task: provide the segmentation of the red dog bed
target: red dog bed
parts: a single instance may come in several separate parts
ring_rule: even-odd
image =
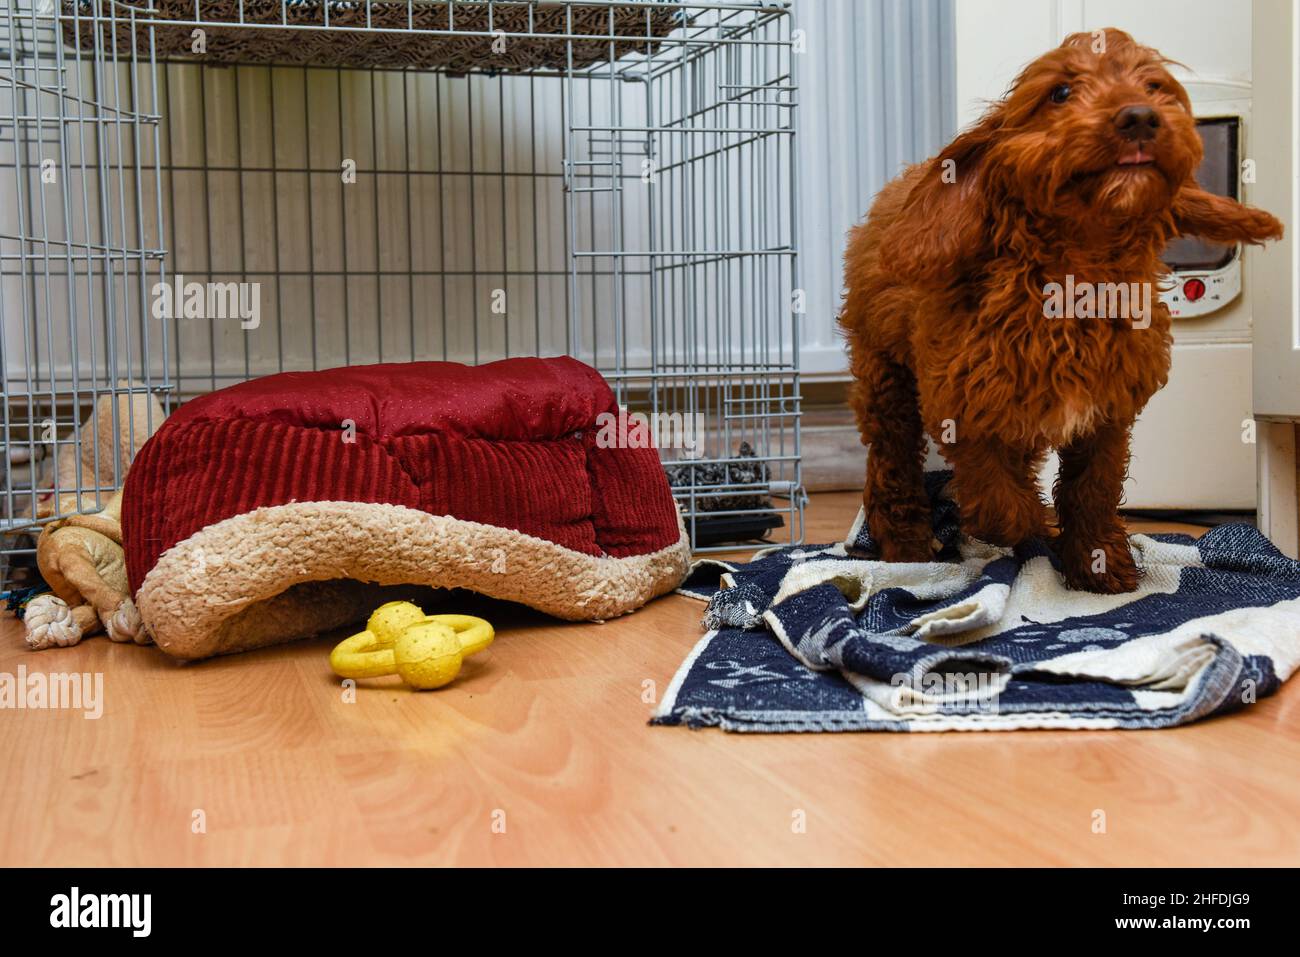
[[[462,588],[518,602],[565,619],[602,619],[625,613],[676,587],[688,571],[689,544],[656,451],[596,441],[606,414],[617,416],[615,397],[598,372],[571,358],[505,360],[478,367],[436,362],[363,366],[308,373],[286,373],[246,382],[186,403],[139,452],[125,485],[122,522],[129,580],[144,623],[162,649],[177,657],[198,658],[292,640],[363,619],[379,603],[409,592],[411,587]]]

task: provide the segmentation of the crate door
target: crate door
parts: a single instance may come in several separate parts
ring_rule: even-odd
[[[97,408],[108,411],[118,435],[155,428],[156,422],[136,422],[127,393],[164,392],[165,326],[151,315],[152,290],[162,277],[161,205],[157,160],[157,84],[148,28],[136,23],[130,5],[106,2],[58,5],[38,0],[13,0],[0,14],[0,371],[3,377],[3,417],[0,422],[0,548],[8,560],[30,550],[30,537],[19,533],[38,511],[43,488],[57,481],[56,512],[95,511],[121,482],[118,449],[85,447],[79,428]]]

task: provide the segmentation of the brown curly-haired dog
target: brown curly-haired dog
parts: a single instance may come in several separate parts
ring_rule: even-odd
[[[1190,233],[1212,241],[1257,243],[1282,236],[1282,224],[1266,212],[1208,193],[1193,178],[1203,154],[1186,91],[1166,69],[1170,61],[1116,29],[1075,35],[1024,69],[1006,96],[936,157],[909,168],[880,192],[865,223],[854,229],[846,256],[846,296],[839,322],[849,338],[854,385],[850,398],[868,454],[864,501],[868,526],[886,561],[926,561],[933,558],[931,520],[922,480],[927,430],[954,470],[952,488],[967,535],[1006,547],[1052,531],[1035,476],[1049,448],[1058,448],[1061,466],[1054,493],[1059,529],[1056,544],[1068,585],[1099,592],[1132,591],[1139,577],[1118,512],[1128,465],[1130,428],[1151,395],[1165,384],[1170,362],[1170,317],[1157,295],[1162,251],[1172,237]],[[1095,307],[1052,311],[1048,304],[1050,284],[1096,291]],[[1118,284],[1135,293],[1125,306]]]

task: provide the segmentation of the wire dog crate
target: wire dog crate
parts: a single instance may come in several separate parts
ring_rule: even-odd
[[[516,355],[570,354],[601,370],[628,411],[645,415],[698,549],[802,533],[795,162],[798,54],[788,3],[532,0],[11,0],[0,33],[0,362],[4,378],[0,584],[21,583],[38,524],[72,511],[94,511],[119,486],[132,451],[170,409],[195,395],[261,374],[384,361],[439,359],[476,363]]]

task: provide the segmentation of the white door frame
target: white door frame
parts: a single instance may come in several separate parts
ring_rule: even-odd
[[[1300,98],[1300,0],[1254,0],[1253,45],[1256,183],[1253,200],[1282,219],[1287,230],[1284,240],[1257,252],[1250,278],[1254,285],[1253,408],[1257,423],[1258,526],[1287,555],[1300,558],[1300,475],[1297,471],[1297,424],[1300,420],[1300,245],[1294,232],[1300,227],[1300,124],[1296,120]]]
[[[1298,492],[1296,423],[1288,421],[1265,421],[1258,422],[1258,457],[1259,497],[1257,511],[1258,526],[1282,552],[1293,558],[1300,558],[1300,496]]]

